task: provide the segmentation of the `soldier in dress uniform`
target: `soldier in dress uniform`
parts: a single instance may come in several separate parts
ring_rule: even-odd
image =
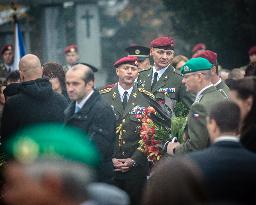
[[[128,56],[134,56],[138,58],[138,65],[139,71],[146,70],[148,70],[150,67],[150,58],[149,60],[150,49],[147,47],[136,45],[128,47],[124,50],[128,53]]]
[[[212,83],[221,94],[223,94],[224,97],[228,98],[229,96],[229,89],[228,87],[223,80],[222,81],[218,74],[218,68],[217,53],[214,52],[210,50],[206,50],[201,52],[200,52],[194,55],[193,54],[193,58],[199,57],[206,58],[209,62],[213,64],[213,66],[211,70],[212,75],[211,77],[211,81]]]
[[[131,196],[131,204],[139,204],[144,183],[145,183],[148,170],[148,161],[146,156],[138,148],[139,146],[138,141],[140,140],[139,131],[139,127],[142,123],[136,117],[137,114],[141,114],[142,109],[149,106],[146,96],[150,98],[154,98],[153,94],[141,88],[138,89],[134,83],[134,81],[138,75],[137,57],[132,56],[127,56],[116,61],[114,65],[119,81],[114,87],[102,89],[100,92],[103,97],[111,106],[115,113],[117,125],[116,130],[117,137],[112,161],[115,169],[114,181],[117,186],[125,190]]]
[[[0,80],[3,82],[9,73],[13,70],[13,66],[14,56],[13,46],[9,44],[5,45],[4,45],[1,51],[1,56],[3,60],[3,63],[0,63]]]
[[[189,108],[193,102],[193,96],[187,92],[185,87],[182,83],[182,74],[174,68],[171,64],[172,60],[174,56],[174,40],[170,37],[160,37],[153,40],[150,45],[151,46],[150,50],[150,54],[153,58],[154,64],[149,70],[141,71],[138,80],[138,87],[141,87],[148,91],[152,92],[155,96],[157,101],[161,104],[165,104],[171,109],[173,109],[177,101],[182,101]]]
[[[63,66],[64,71],[67,72],[67,70],[71,68],[73,65],[77,64],[79,60],[78,49],[76,45],[74,44],[72,44],[68,46],[64,49],[65,55],[65,57],[67,64]]]
[[[183,82],[186,86],[188,91],[195,93],[196,97],[195,101],[191,107],[188,115],[187,126],[187,138],[185,142],[181,144],[177,142],[169,142],[167,146],[167,153],[171,155],[178,154],[182,154],[206,148],[209,144],[209,134],[207,130],[206,123],[206,118],[209,114],[210,110],[216,103],[221,101],[225,99],[225,98],[216,88],[211,82],[211,70],[213,66],[207,59],[200,57],[196,58],[193,58],[186,62],[186,63],[181,69],[181,71],[184,75]]]

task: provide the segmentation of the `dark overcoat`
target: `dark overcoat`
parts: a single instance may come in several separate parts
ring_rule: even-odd
[[[100,165],[99,170],[98,176],[100,181],[107,181],[113,177],[113,171],[112,156],[114,147],[115,137],[115,124],[116,126],[115,117],[112,108],[103,100],[99,93],[95,90],[88,100],[84,105],[81,110],[74,114],[75,108],[75,102],[72,102],[69,106],[65,111],[65,125],[76,127],[80,129],[84,132],[89,135],[90,139],[95,143],[101,155],[102,160],[102,164]]]

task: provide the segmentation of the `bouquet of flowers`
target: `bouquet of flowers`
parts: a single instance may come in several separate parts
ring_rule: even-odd
[[[156,121],[151,118],[158,116],[156,115],[158,115],[156,111],[153,107],[146,107],[141,114],[137,115],[135,117],[141,121],[140,134],[141,139],[139,142],[139,147],[138,149],[148,156],[148,159],[154,163],[160,159],[162,155],[162,143],[169,139],[170,139],[170,134],[171,130],[167,127],[162,125]]]
[[[183,141],[182,138],[183,133],[186,122],[186,117],[188,113],[188,108],[185,107],[183,103],[177,103],[171,117],[168,120],[168,117],[161,115],[165,112],[158,106],[141,108],[137,108],[141,110],[134,116],[141,122],[141,126],[139,127],[140,133],[139,150],[143,152],[148,158],[148,159],[154,163],[160,160],[163,154],[163,145],[166,141],[170,141],[173,137],[177,137],[178,141],[181,142]]]

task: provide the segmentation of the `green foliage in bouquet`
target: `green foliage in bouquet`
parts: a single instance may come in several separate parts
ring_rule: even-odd
[[[156,124],[155,129],[155,138],[156,140],[165,141],[169,139],[170,137],[171,132],[171,128],[169,128],[162,126]]]
[[[174,113],[176,117],[185,117],[187,116],[189,112],[189,108],[186,106],[185,105],[185,104],[181,102],[177,102],[174,109]]]
[[[172,136],[173,136],[177,137],[179,142],[182,143],[183,141],[182,136],[184,132],[184,130],[186,123],[186,117],[188,114],[189,110],[182,102],[178,102],[175,107],[174,110],[174,114],[176,114],[172,116],[171,125],[171,132]]]

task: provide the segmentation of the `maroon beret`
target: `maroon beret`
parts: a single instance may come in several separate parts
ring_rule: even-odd
[[[150,45],[151,49],[152,47],[155,48],[160,48],[173,50],[174,48],[174,39],[170,37],[164,36],[160,37],[159,37],[151,41]]]
[[[256,54],[256,46],[254,46],[250,48],[248,52],[249,56],[254,55],[252,54]]]
[[[66,53],[73,52],[77,52],[77,50],[78,50],[76,45],[74,44],[72,44],[68,46],[64,49],[65,54]]]
[[[3,46],[1,50],[1,55],[3,55],[5,51],[9,50],[12,51],[13,49],[13,45],[9,44],[7,44]]]
[[[206,50],[204,51],[200,51],[192,56],[192,58],[194,58],[201,57],[206,59],[212,63],[212,64],[217,65],[217,53],[214,52],[210,50]]]
[[[132,65],[137,66],[137,62],[138,58],[134,56],[127,56],[125,57],[124,57],[120,59],[114,63],[114,67],[116,68],[123,64],[128,64]]]
[[[199,51],[197,50],[201,50],[206,49],[206,45],[202,43],[199,43],[195,45],[192,50],[193,53]]]

